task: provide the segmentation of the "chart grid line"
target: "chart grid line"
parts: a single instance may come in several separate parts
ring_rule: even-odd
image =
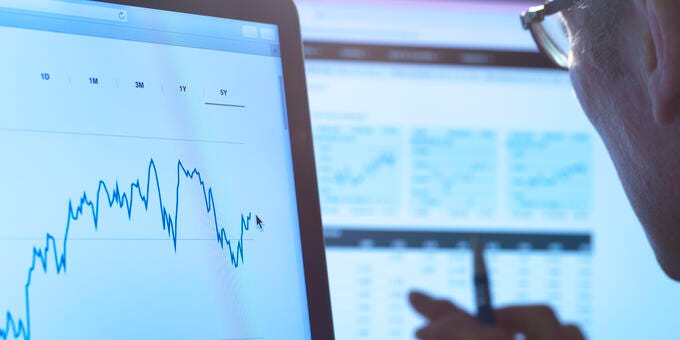
[[[0,132],[29,133],[60,135],[87,136],[85,137],[105,137],[118,138],[135,139],[150,140],[173,141],[185,142],[206,143],[221,144],[240,145],[244,145],[244,142],[234,141],[224,141],[214,140],[194,139],[180,138],[162,137],[148,136],[132,135],[114,134],[98,133],[84,132],[70,131],[48,130],[32,129],[16,128],[0,127]]]

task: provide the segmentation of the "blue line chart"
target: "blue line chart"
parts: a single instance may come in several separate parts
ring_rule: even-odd
[[[346,168],[336,174],[334,177],[335,183],[341,184],[354,185],[354,186],[362,184],[366,182],[370,176],[375,174],[383,168],[387,168],[396,166],[396,156],[392,153],[386,153],[377,157],[364,166],[360,171],[354,173],[350,168]]]
[[[492,182],[493,178],[489,179],[489,174],[493,175],[494,168],[495,164],[488,162],[479,161],[468,165],[468,168],[456,169],[449,174],[444,173],[445,169],[438,167],[423,165],[418,168],[418,170],[424,172],[429,170],[429,176],[422,175],[420,181],[431,181],[437,183],[441,191],[449,194],[453,193],[456,187],[460,185],[467,185],[472,184],[476,181]]]
[[[378,209],[383,213],[392,213],[398,204],[399,177],[401,168],[402,156],[401,150],[402,146],[401,133],[399,129],[393,127],[321,125],[314,128],[314,143],[320,195],[322,209],[327,213],[341,209],[350,209],[357,213],[372,214]]]
[[[560,170],[552,176],[538,175],[523,179],[519,178],[514,179],[514,184],[518,186],[522,186],[531,188],[554,187],[577,176],[581,175],[585,176],[588,175],[589,169],[587,165],[582,163],[578,163]]]
[[[458,217],[474,214],[487,216],[492,213],[496,205],[498,159],[497,154],[497,134],[491,131],[456,130],[432,128],[415,130],[411,139],[412,152],[411,157],[412,170],[410,199],[412,208],[418,215],[441,214]]]
[[[211,215],[215,228],[217,245],[223,250],[227,252],[230,264],[235,268],[244,263],[244,235],[251,227],[252,212],[241,216],[240,229],[240,237],[236,239],[228,239],[226,228],[219,225],[212,188],[206,185],[199,170],[186,168],[181,161],[177,161],[177,183],[175,189],[175,196],[174,211],[170,210],[164,203],[158,172],[155,161],[151,159],[148,166],[146,185],[138,179],[129,185],[129,191],[123,191],[117,182],[112,186],[107,185],[103,179],[99,181],[96,195],[91,199],[85,191],[75,205],[71,199],[69,201],[61,254],[57,248],[57,238],[50,233],[46,234],[45,245],[33,248],[32,263],[27,273],[27,280],[24,288],[25,300],[25,319],[18,318],[10,311],[6,311],[6,320],[4,328],[0,328],[0,339],[5,340],[11,337],[29,340],[31,336],[30,290],[34,272],[41,270],[46,273],[51,259],[53,259],[57,275],[66,273],[67,267],[67,249],[72,223],[88,216],[92,219],[95,231],[99,230],[100,207],[124,209],[127,214],[128,220],[132,220],[135,198],[140,200],[145,211],[149,213],[149,204],[152,199],[150,193],[153,186],[157,189],[162,229],[167,233],[168,240],[172,241],[173,251],[177,251],[178,220],[180,196],[180,187],[183,179],[195,181],[202,188],[206,211]]]
[[[509,187],[512,211],[515,216],[528,217],[536,213],[540,213],[547,218],[561,218],[570,217],[583,218],[589,214],[592,191],[592,148],[589,135],[582,133],[565,133],[547,132],[543,133],[525,132],[518,132],[510,135],[507,142],[508,152],[510,158],[508,167],[509,175]]]

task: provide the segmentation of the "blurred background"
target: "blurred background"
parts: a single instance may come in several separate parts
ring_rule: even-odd
[[[473,305],[472,262],[468,239],[477,234],[485,241],[495,305],[546,303],[555,308],[562,320],[578,324],[591,339],[674,339],[675,306],[680,299],[680,286],[666,278],[657,265],[642,230],[627,201],[604,146],[581,111],[566,72],[558,70],[539,54],[529,33],[522,30],[518,15],[534,3],[523,1],[485,1],[297,0],[303,28],[318,173],[325,232],[335,327],[338,339],[412,339],[414,330],[423,323],[406,304],[408,290],[419,289],[452,300],[470,311]]]

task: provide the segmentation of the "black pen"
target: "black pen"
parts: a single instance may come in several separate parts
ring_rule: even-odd
[[[477,319],[482,323],[489,326],[495,325],[495,317],[491,299],[490,286],[484,255],[483,244],[477,236],[472,239],[473,258],[474,270],[474,285],[477,310]]]

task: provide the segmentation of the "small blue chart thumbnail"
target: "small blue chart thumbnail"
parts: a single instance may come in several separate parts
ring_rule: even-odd
[[[493,214],[497,201],[497,135],[491,131],[477,131],[430,129],[419,129],[414,131],[411,139],[413,168],[411,197],[413,209],[420,215],[427,215],[431,214],[453,216],[487,216]]]
[[[399,202],[400,185],[399,178],[399,169],[401,146],[401,137],[398,129],[390,127],[348,126],[333,126],[325,125],[314,127],[314,137],[321,204],[324,213],[335,212],[341,209],[350,209],[353,214],[395,214]]]
[[[548,218],[565,218],[569,217],[584,218],[589,214],[591,208],[592,192],[592,155],[591,136],[586,133],[540,133],[518,132],[510,135],[507,144],[509,155],[509,186],[512,213],[518,217],[531,217],[538,213]]]

